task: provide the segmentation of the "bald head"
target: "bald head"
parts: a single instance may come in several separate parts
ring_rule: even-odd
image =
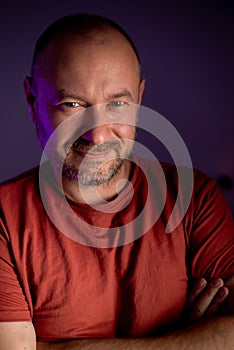
[[[128,177],[129,169],[129,163],[124,161],[131,152],[132,142],[135,138],[135,124],[121,123],[121,117],[132,119],[136,124],[137,115],[132,110],[132,106],[141,104],[144,87],[144,79],[140,78],[139,59],[136,49],[128,35],[115,23],[102,17],[86,15],[75,15],[60,19],[47,28],[37,42],[33,59],[32,72],[32,77],[26,77],[24,83],[25,92],[31,117],[36,126],[38,137],[43,148],[54,131],[65,121],[69,121],[71,116],[95,106],[95,113],[91,112],[90,118],[80,118],[78,127],[83,135],[78,139],[81,148],[79,152],[74,151],[66,164],[73,171],[79,169],[81,160],[86,152],[94,145],[106,144],[116,141],[119,145],[115,152],[111,146],[105,155],[101,154],[90,164],[91,172],[87,167],[87,172],[90,180],[89,184],[93,182],[98,164],[104,160],[99,184],[106,183],[121,170],[123,177]],[[108,122],[101,125],[96,125],[96,121],[104,116]],[[70,135],[64,133],[62,143],[66,143],[70,139]],[[106,161],[106,154],[111,158],[110,162]],[[92,123],[86,131],[88,121]],[[126,140],[130,140],[129,144]]]
[[[86,42],[87,44],[101,46],[111,46],[116,39],[120,42],[122,40],[123,47],[124,46],[128,45],[135,57],[138,71],[140,72],[140,65],[139,56],[135,46],[132,40],[129,36],[118,24],[113,21],[101,16],[86,14],[77,14],[64,17],[52,23],[42,34],[37,41],[34,52],[31,70],[31,74],[35,82],[37,76],[43,75],[46,52],[49,46],[59,39],[61,51],[66,46],[66,42],[72,40],[72,38],[76,38],[76,43],[78,43],[77,38],[82,43]]]

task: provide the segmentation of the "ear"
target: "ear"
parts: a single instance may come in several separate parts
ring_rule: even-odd
[[[141,78],[139,85],[139,93],[138,104],[141,104],[144,90],[145,86],[145,79]]]
[[[34,90],[32,86],[32,79],[30,76],[26,76],[23,83],[26,100],[28,105],[29,111],[33,124],[35,124],[36,118],[36,96]]]

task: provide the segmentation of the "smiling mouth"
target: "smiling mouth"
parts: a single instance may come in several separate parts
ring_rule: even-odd
[[[101,161],[101,160],[109,158],[111,154],[116,158],[120,151],[120,142],[116,140],[112,140],[101,144],[94,145],[89,142],[85,140],[81,139],[74,142],[71,148],[72,151],[80,158],[89,161]]]
[[[98,152],[86,151],[82,151],[74,150],[79,156],[88,160],[92,159],[94,160],[101,159],[107,157],[107,156],[110,152],[110,150],[102,151]]]

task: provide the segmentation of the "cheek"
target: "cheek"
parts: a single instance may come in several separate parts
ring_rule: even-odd
[[[38,124],[42,125],[44,130],[49,134],[51,134],[64,120],[61,116],[60,114],[55,107],[49,106],[45,104],[40,104],[38,107],[37,120],[38,118]]]
[[[134,126],[124,125],[119,125],[118,128],[118,136],[121,138],[126,139],[135,140],[136,132],[136,128]]]

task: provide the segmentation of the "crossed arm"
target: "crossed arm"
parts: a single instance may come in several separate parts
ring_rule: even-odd
[[[67,350],[97,350],[101,349],[120,350],[136,350],[140,349],[155,350],[178,350],[187,350],[191,349],[195,350],[232,349],[234,342],[234,334],[233,330],[234,326],[234,276],[223,284],[222,280],[216,278],[217,285],[212,282],[208,284],[204,279],[200,279],[192,290],[188,299],[186,326],[179,330],[166,335],[153,338],[141,338],[121,339],[117,338],[111,339],[89,339],[55,343],[36,342],[36,337],[33,324],[29,322],[10,322],[0,324],[0,350]],[[225,315],[220,315],[216,316],[220,309],[226,303]]]

